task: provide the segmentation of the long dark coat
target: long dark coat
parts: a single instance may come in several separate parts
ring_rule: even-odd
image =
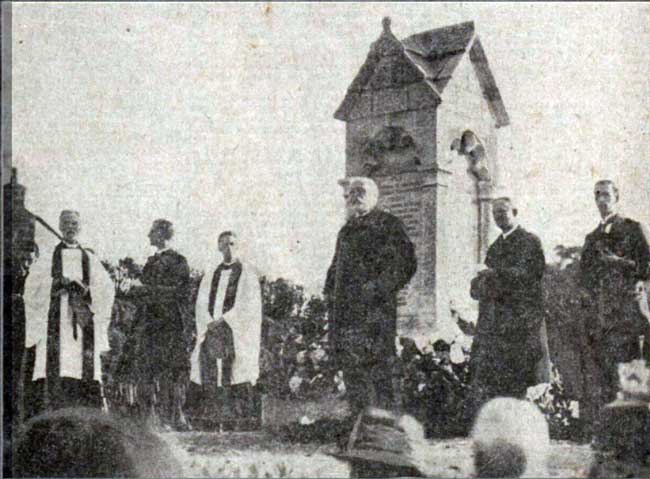
[[[593,326],[616,331],[624,331],[628,334],[637,336],[646,332],[647,323],[642,317],[635,299],[635,282],[650,280],[650,240],[639,222],[616,215],[609,222],[609,226],[605,227],[599,226],[586,237],[580,261],[580,283],[588,291],[597,310],[597,320]],[[615,264],[603,262],[601,252],[613,253],[622,258],[621,262]]]
[[[639,336],[645,336],[644,355],[646,360],[650,360],[650,318],[646,319],[642,313],[647,307],[646,292],[637,299],[635,288],[637,282],[650,280],[650,240],[647,233],[640,223],[616,214],[605,226],[599,226],[586,237],[581,257],[579,279],[587,294],[586,308],[588,320],[585,326],[585,342],[583,346],[583,358],[586,365],[596,365],[596,371],[585,371],[585,375],[592,379],[589,385],[591,396],[599,396],[595,402],[614,400],[618,387],[617,364],[640,358]],[[603,260],[603,254],[612,253],[623,259],[615,263]],[[596,391],[599,385],[603,393]]]
[[[494,275],[481,280],[475,279],[472,285],[472,296],[480,301],[477,331],[471,354],[471,369],[473,387],[483,400],[498,396],[522,396],[528,387],[536,383],[536,367],[543,354],[542,338],[540,332],[543,319],[541,283],[545,268],[545,260],[540,238],[518,226],[506,239],[501,236],[488,248],[485,264],[495,271]]]
[[[330,300],[331,311],[329,340],[337,357],[360,364],[375,364],[395,356],[397,292],[406,285],[416,272],[417,264],[414,249],[401,221],[393,215],[375,208],[367,215],[349,220],[339,232],[334,258],[328,271],[324,293]]]
[[[190,272],[186,258],[171,249],[151,256],[143,268],[142,281],[146,292],[141,301],[138,312],[142,321],[140,332],[139,351],[138,356],[142,366],[141,375],[142,379],[151,379],[163,375],[175,379],[189,372],[190,347],[189,342],[189,331],[192,326],[192,317],[190,305]]]

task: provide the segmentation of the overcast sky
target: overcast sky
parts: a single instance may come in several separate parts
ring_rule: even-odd
[[[129,255],[142,262],[151,252],[146,235],[153,219],[165,216],[176,224],[176,246],[194,268],[203,269],[214,256],[217,233],[235,228],[248,243],[248,257],[271,277],[284,276],[317,291],[322,286],[342,217],[342,201],[336,180],[345,173],[345,126],[332,116],[381,30],[381,17],[391,16],[393,32],[400,38],[429,29],[473,19],[512,121],[504,135],[513,145],[501,155],[502,185],[518,198],[523,224],[540,235],[548,253],[558,244],[578,245],[598,220],[592,197],[593,180],[608,176],[621,183],[623,212],[636,219],[650,223],[650,55],[650,6],[646,4],[482,3],[432,4],[354,3],[298,4],[141,3],[13,4],[13,161],[27,190],[27,207],[56,225],[59,210],[73,207],[82,213],[85,242],[111,261]]]

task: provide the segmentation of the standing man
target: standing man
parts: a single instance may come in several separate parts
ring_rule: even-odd
[[[471,356],[472,402],[469,413],[474,414],[486,400],[499,396],[523,398],[528,387],[537,383],[536,366],[544,354],[541,333],[542,320],[542,279],[545,268],[545,258],[539,238],[517,224],[517,211],[509,197],[501,197],[492,201],[492,209],[494,220],[502,233],[488,249],[485,262],[486,268],[472,280],[471,296],[479,302],[479,318]]]
[[[134,295],[139,298],[138,315],[142,323],[138,346],[139,350],[138,359],[141,363],[139,369],[139,376],[146,391],[147,408],[151,414],[149,419],[166,429],[185,430],[189,427],[182,409],[190,366],[191,336],[194,326],[194,320],[190,305],[190,271],[186,258],[170,246],[175,232],[172,223],[165,219],[158,219],[153,222],[148,235],[150,244],[156,249],[156,253],[149,257],[143,269],[141,283],[133,288]]]
[[[110,277],[100,262],[90,250],[82,248],[76,239],[81,228],[79,212],[64,209],[60,216],[59,228],[63,236],[62,241],[55,248],[52,256],[42,258],[34,264],[25,285],[26,348],[35,346],[35,362],[32,382],[30,388],[31,415],[38,414],[44,411],[74,406],[101,407],[102,403],[100,382],[102,373],[100,353],[109,350],[108,333],[115,289]]]
[[[234,426],[241,428],[255,427],[258,420],[257,400],[253,387],[259,378],[259,363],[261,344],[262,312],[262,298],[259,278],[252,266],[240,260],[237,251],[238,236],[229,230],[219,234],[218,248],[224,260],[214,268],[209,269],[202,280],[197,300],[196,314],[197,318],[197,341],[191,359],[191,381],[203,386],[204,407],[214,410],[208,413],[208,417],[221,416],[221,422],[224,427]]]
[[[585,298],[593,321],[587,325],[587,342],[584,353],[589,358],[593,359],[597,370],[592,382],[592,397],[580,408],[586,412],[588,422],[592,418],[597,424],[600,407],[616,398],[618,380],[617,365],[640,358],[642,348],[646,360],[650,360],[650,320],[642,313],[647,311],[647,294],[643,282],[650,279],[650,240],[646,229],[638,222],[619,215],[617,211],[619,192],[615,184],[608,179],[595,183],[594,198],[602,220],[597,228],[586,237],[581,257],[579,279],[586,292]]]
[[[377,186],[372,179],[363,177],[352,177],[339,181],[344,190],[347,221],[338,234],[334,258],[328,271],[324,293],[330,307],[330,341],[335,358],[343,372],[350,405],[355,417],[365,406],[372,405],[391,408],[393,402],[392,371],[396,352],[395,348],[397,305],[397,293],[408,283],[415,273],[417,265],[414,249],[401,221],[396,217],[376,207],[379,195]]]

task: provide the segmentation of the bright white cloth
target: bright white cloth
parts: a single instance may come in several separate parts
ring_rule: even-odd
[[[50,302],[52,253],[43,256],[32,265],[26,281],[24,294],[26,325],[25,347],[36,346],[36,353],[33,380],[46,377],[47,325]],[[101,382],[101,353],[109,350],[108,334],[115,291],[114,285],[108,273],[94,254],[88,252],[90,280],[89,288],[92,299],[90,308],[94,315],[94,379]],[[60,376],[81,379],[82,365],[82,345],[83,338],[81,328],[77,328],[77,339],[74,338],[71,315],[68,305],[68,296],[66,292],[61,295],[60,360]],[[67,272],[81,271],[82,251],[65,249],[62,253],[63,268]]]
[[[209,297],[213,275],[217,267],[208,269],[201,282],[197,299],[196,308],[197,342],[191,357],[191,381],[202,385],[199,356],[200,348],[205,338],[208,323],[222,316],[232,329],[235,357],[232,368],[232,384],[238,384],[248,382],[255,384],[259,376],[259,360],[261,344],[262,306],[261,289],[258,276],[250,265],[243,263],[238,285],[234,307],[225,314],[221,314],[222,307],[229,276],[225,275],[226,271],[222,271],[215,302],[214,313],[214,318],[210,316],[208,309]]]

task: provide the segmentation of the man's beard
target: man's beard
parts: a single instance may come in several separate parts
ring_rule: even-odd
[[[361,216],[369,212],[365,205],[361,203],[357,203],[355,204],[350,204],[346,205],[345,214],[347,220]]]

